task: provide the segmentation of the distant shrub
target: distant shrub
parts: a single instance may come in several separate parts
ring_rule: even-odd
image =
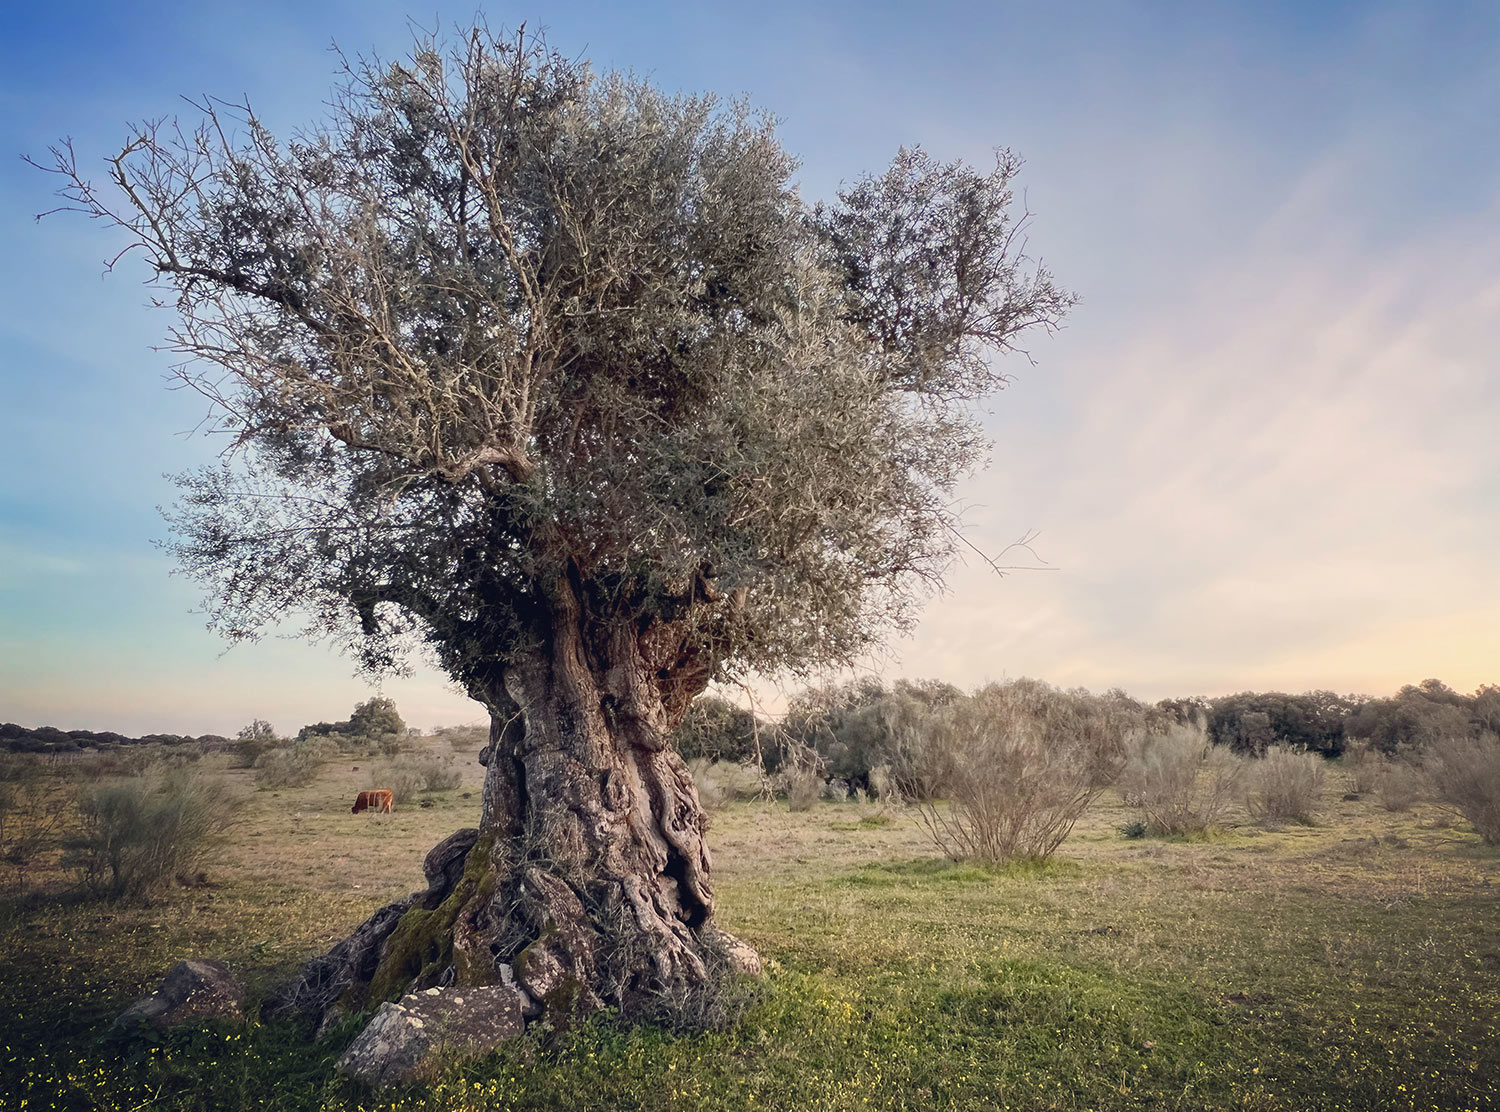
[[[409,751],[412,747],[409,734],[392,732],[366,739],[367,743],[382,755],[388,758],[394,758]]]
[[[785,768],[778,776],[779,786],[784,793],[790,810],[794,812],[810,811],[822,797],[823,779],[816,769],[808,767]]]
[[[1266,822],[1286,821],[1311,824],[1321,805],[1326,769],[1324,760],[1313,753],[1293,751],[1281,746],[1272,746],[1253,764],[1246,804],[1252,816]]]
[[[428,792],[437,792],[453,790],[459,786],[462,780],[462,770],[450,759],[444,760],[433,757],[418,762],[424,774],[423,789]]]
[[[0,754],[0,862],[9,872],[14,896],[25,898],[30,875],[45,857],[55,851],[73,800],[74,788],[64,778],[50,774],[40,760],[28,756]]]
[[[1203,831],[1218,823],[1241,790],[1245,774],[1245,759],[1220,746],[1210,746],[1203,726],[1197,723],[1173,726],[1162,733],[1147,736],[1133,743],[1118,787],[1126,801],[1144,811],[1146,827],[1153,833],[1168,835]]]
[[[761,792],[763,777],[757,766],[750,764],[738,764],[728,761],[713,761],[701,757],[686,761],[697,790],[700,803],[706,811],[712,813],[733,802],[756,798]]]
[[[1420,770],[1407,762],[1382,759],[1378,763],[1379,773],[1374,790],[1377,798],[1385,810],[1393,812],[1403,812],[1411,809],[1424,795],[1425,784]]]
[[[898,805],[903,801],[890,765],[885,762],[872,767],[869,774],[869,791],[882,806]]]
[[[254,768],[262,756],[268,753],[282,743],[269,723],[264,720],[256,719],[238,732],[231,751],[233,755],[231,767],[242,768]]]
[[[468,724],[458,726],[434,727],[430,734],[435,740],[448,744],[455,752],[472,753],[489,743],[489,724]]]
[[[297,742],[289,746],[272,750],[263,754],[256,763],[254,778],[258,786],[267,789],[277,789],[306,786],[315,780],[325,761],[325,756],[318,748],[315,742]]]
[[[1361,796],[1377,792],[1387,771],[1385,758],[1372,744],[1369,739],[1355,739],[1346,743],[1342,763],[1349,775],[1351,790]]]
[[[138,776],[144,773],[162,758],[160,748],[153,746],[129,746],[85,755],[69,763],[64,774],[80,780],[95,780],[110,777],[123,777]]]
[[[937,847],[953,859],[996,863],[1019,858],[1041,859],[1051,856],[1098,793],[1119,774],[1124,758],[1126,719],[1115,716],[1110,700],[1059,690],[1033,680],[991,686],[931,713],[903,744],[909,782],[922,784],[918,813]],[[934,794],[947,799],[946,809],[932,800]]]
[[[1121,834],[1127,839],[1139,839],[1144,837],[1148,832],[1147,824],[1142,820],[1137,819],[1126,823],[1120,827]]]
[[[1423,768],[1440,802],[1472,823],[1487,845],[1500,845],[1500,738],[1490,734],[1479,738],[1450,737],[1439,740],[1430,746],[1424,755]]]
[[[234,800],[223,783],[176,770],[164,774],[97,786],[81,794],[78,805],[81,829],[70,845],[69,862],[77,869],[81,882],[90,894],[109,899],[140,899],[178,876],[189,874],[222,835]]]
[[[408,755],[376,766],[372,771],[372,788],[391,788],[396,803],[408,802],[420,793],[452,790],[461,784],[462,771],[452,760]]]
[[[673,735],[673,742],[684,759],[702,758],[715,762],[725,762],[737,765],[757,762],[761,755],[761,726],[753,713],[718,695],[704,693],[695,699]]]

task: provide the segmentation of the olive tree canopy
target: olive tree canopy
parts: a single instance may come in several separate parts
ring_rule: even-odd
[[[181,564],[206,585],[214,624],[231,638],[252,637],[290,612],[308,616],[310,634],[341,638],[371,671],[396,667],[418,642],[493,715],[481,825],[448,848],[492,874],[450,917],[434,956],[417,960],[397,946],[411,919],[366,924],[378,970],[332,954],[300,991],[324,1008],[341,992],[383,993],[439,977],[489,984],[507,962],[534,1003],[578,1002],[628,1004],[679,983],[701,983],[713,904],[697,794],[667,739],[692,699],[716,676],[844,662],[912,619],[914,604],[941,577],[958,532],[950,491],[986,449],[969,403],[1003,382],[992,360],[1059,322],[1072,300],[1025,251],[1026,215],[1012,198],[1019,160],[1003,150],[984,172],[909,149],[823,206],[806,203],[769,119],[709,96],[672,96],[635,77],[596,73],[533,39],[475,30],[452,42],[421,41],[406,62],[350,61],[325,122],[279,140],[247,108],[205,102],[196,128],[163,121],[140,127],[95,186],[65,146],[54,152],[68,204],[116,227],[170,295],[183,380],[210,399],[213,427],[231,437],[221,465],[189,477],[173,522]]]

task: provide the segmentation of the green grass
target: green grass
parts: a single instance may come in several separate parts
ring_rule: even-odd
[[[1395,816],[1364,800],[1333,802],[1319,825],[1268,832],[1243,823],[1201,840],[1123,839],[1118,830],[1130,813],[1109,803],[1090,813],[1052,861],[991,870],[939,860],[909,814],[874,823],[856,804],[826,804],[796,815],[777,805],[736,805],[716,814],[712,838],[721,920],[772,959],[758,999],[730,1032],[688,1037],[598,1019],[566,1036],[531,1034],[491,1058],[454,1067],[436,1087],[370,1095],[335,1075],[330,1064],[358,1028],[352,1023],[316,1045],[291,1028],[259,1026],[178,1031],[154,1044],[103,1038],[111,1019],[176,957],[224,956],[257,993],[382,903],[419,885],[421,853],[453,828],[472,821],[478,766],[458,791],[384,817],[349,816],[348,801],[361,776],[341,766],[305,789],[254,793],[210,889],[181,890],[148,909],[53,903],[0,927],[0,1108],[141,1111],[148,1109],[1252,1109],[1489,1109],[1500,1103],[1500,855],[1429,809]]]

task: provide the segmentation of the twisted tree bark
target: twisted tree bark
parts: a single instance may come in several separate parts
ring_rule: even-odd
[[[320,1020],[370,1007],[407,991],[441,985],[515,984],[528,995],[528,1015],[564,1022],[607,1005],[629,1014],[658,996],[710,989],[719,969],[757,967],[753,951],[716,930],[705,819],[691,775],[668,741],[688,704],[707,682],[707,674],[660,623],[644,626],[634,620],[601,629],[585,623],[575,592],[564,582],[555,589],[549,634],[540,647],[470,685],[491,711],[491,738],[480,758],[486,766],[479,827],[450,836],[426,857],[427,890],[383,909],[266,1002],[266,1015],[309,1014]]]

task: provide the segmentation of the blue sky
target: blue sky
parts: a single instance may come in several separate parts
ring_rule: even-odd
[[[1384,692],[1434,674],[1465,690],[1500,678],[1500,141],[1500,7],[1493,5],[931,3],[921,12],[889,4],[653,4],[486,5],[491,24],[545,26],[555,46],[607,68],[634,68],[666,87],[746,96],[778,117],[810,198],[884,165],[903,142],[982,163],[996,144],[1022,152],[1036,248],[1083,300],[1069,323],[987,408],[995,458],[964,490],[974,542],[993,551],[1030,529],[1055,570],[997,578],[979,566],[958,566],[916,633],[869,664],[885,675],[939,676],[967,685],[1018,674],[1099,688],[1118,684],[1144,697],[1268,688]],[[36,220],[53,184],[20,160],[69,135],[87,165],[118,149],[128,121],[185,111],[180,95],[246,96],[278,131],[318,118],[334,74],[329,44],[395,56],[410,44],[406,7],[387,3],[255,4],[61,4],[9,14],[0,56],[0,526],[0,720],[126,730],[229,731],[258,715],[285,729],[343,714],[369,692],[330,651],[283,638],[225,652],[193,611],[198,596],[150,544],[165,528],[155,510],[175,493],[164,477],[208,458],[193,398],[166,389],[165,313],[148,311],[139,267],[101,276],[111,239],[79,217]],[[415,724],[473,720],[478,709],[428,671],[385,685]],[[428,4],[419,21],[452,28],[475,8]]]

